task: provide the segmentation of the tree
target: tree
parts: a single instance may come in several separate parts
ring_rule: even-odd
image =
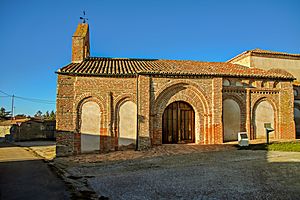
[[[1,107],[0,110],[0,118],[5,118],[11,115],[10,113],[12,113],[10,111],[6,111],[4,107]]]
[[[52,110],[49,117],[50,120],[55,120],[56,118],[56,113]]]
[[[34,117],[41,118],[42,117],[42,113],[39,109],[36,114],[35,113]]]
[[[49,113],[49,111],[46,111],[46,114],[45,112],[44,116],[47,120],[50,116]]]

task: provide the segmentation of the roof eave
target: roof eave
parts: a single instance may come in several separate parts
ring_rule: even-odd
[[[205,74],[189,73],[179,73],[169,72],[171,73],[165,72],[148,72],[144,71],[128,74],[98,74],[80,73],[60,72],[56,71],[55,73],[57,74],[75,76],[83,76],[102,77],[135,77],[138,75],[148,75],[167,76],[185,76],[204,77],[229,77],[248,78],[263,78],[280,79],[293,81],[296,80],[294,77],[273,76],[263,75],[256,75],[236,74],[217,74],[209,73]]]
[[[246,51],[245,51],[232,58],[231,59],[226,61],[227,63],[231,63],[233,61],[240,59],[245,56],[251,56],[251,52],[252,51],[248,50]]]

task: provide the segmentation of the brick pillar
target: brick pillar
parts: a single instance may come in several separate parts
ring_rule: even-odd
[[[112,115],[113,117],[113,100],[112,93],[110,92],[108,92],[106,96],[107,101],[106,102],[107,115],[106,124],[105,122],[104,125],[105,127],[105,124],[108,126],[103,128],[106,128],[106,134],[105,132],[101,133],[105,135],[102,135],[101,139],[105,140],[102,142],[101,143],[103,146],[102,150],[105,151],[114,150],[114,142],[115,144],[112,127],[113,120]],[[100,148],[101,150],[101,145]]]
[[[203,133],[204,137],[204,144],[211,144],[212,142],[211,138],[212,132],[211,123],[212,115],[210,114],[204,114],[204,121],[203,119],[204,123],[203,125],[204,135]]]
[[[211,122],[212,128],[212,136],[211,141],[210,143],[214,144],[218,144],[223,143],[223,133],[222,114],[222,102],[222,86],[223,88],[222,81],[223,83],[222,78],[213,78],[212,83],[212,118]]]
[[[76,117],[76,111],[73,111],[74,88],[74,84],[75,78],[70,76],[58,75],[57,86],[56,120],[56,130],[57,134],[56,141],[57,146],[56,149],[56,156],[62,156],[71,155],[77,153],[78,149],[77,144],[78,146],[78,137],[74,138],[76,127],[74,117]]]
[[[253,139],[254,135],[253,137],[253,132],[251,130],[251,91],[248,87],[246,90],[246,131],[248,134],[248,138]]]
[[[143,76],[139,75],[137,79],[138,83],[138,99],[137,103],[138,125],[138,136],[139,134],[138,143],[138,149],[143,149],[148,148],[151,146],[150,135],[150,87],[150,77],[146,76]]]
[[[115,148],[115,137],[113,128],[114,120],[114,111],[115,113],[113,102],[113,94],[111,91],[109,94],[109,103],[110,107],[109,118],[110,119],[109,124],[109,128],[108,132],[111,138],[110,147],[111,150],[114,150]]]
[[[281,85],[281,90],[279,95],[278,114],[278,130],[277,134],[279,139],[295,139],[296,135],[295,133],[294,112],[294,102],[293,87],[291,82],[282,82]]]

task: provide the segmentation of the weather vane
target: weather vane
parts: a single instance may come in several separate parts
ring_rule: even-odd
[[[83,11],[83,16],[79,18],[82,20],[82,23],[87,23],[85,22],[89,19],[87,18],[86,17],[85,11]]]

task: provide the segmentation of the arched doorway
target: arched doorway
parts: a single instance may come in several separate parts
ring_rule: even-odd
[[[224,137],[224,141],[233,141],[238,139],[238,132],[240,132],[241,122],[240,118],[241,114],[240,108],[237,102],[231,99],[225,99],[223,103],[223,117]]]
[[[191,143],[195,142],[195,114],[193,109],[189,104],[182,101],[178,101],[171,104],[164,110],[162,122],[163,127],[162,134],[162,142],[163,144],[174,143]]]
[[[101,115],[99,106],[96,102],[90,101],[83,104],[81,110],[81,125],[80,129],[81,137],[81,152],[89,152],[97,150],[100,150],[100,119]]]
[[[135,103],[131,101],[127,101],[121,105],[119,111],[119,126],[118,145],[121,146],[126,146],[137,143],[136,142],[136,138],[137,132],[136,134],[137,120],[137,108]]]
[[[275,114],[272,105],[267,101],[261,101],[257,106],[254,112],[255,112],[254,118],[255,122],[254,137],[255,139],[259,139],[266,138],[266,134],[264,126],[265,123],[271,123],[271,127],[275,129],[274,118],[275,120]],[[274,138],[275,135],[274,132],[270,132],[272,133],[269,133],[270,138]]]

